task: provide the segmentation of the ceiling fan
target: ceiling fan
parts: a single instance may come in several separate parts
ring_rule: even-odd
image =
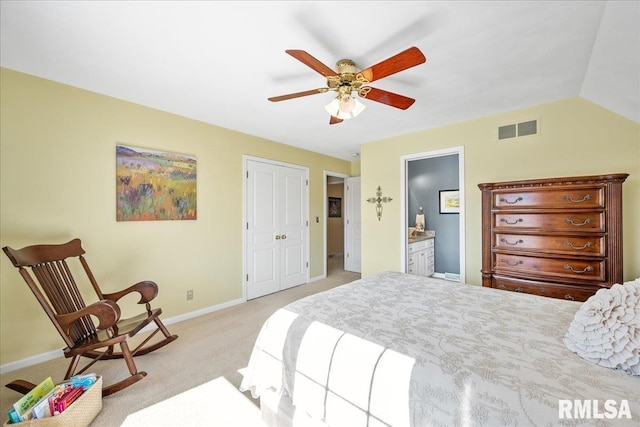
[[[343,59],[337,62],[335,71],[330,68],[303,50],[286,50],[287,53],[322,75],[327,78],[327,87],[315,89],[268,98],[269,101],[275,102],[333,91],[337,92],[337,97],[328,104],[325,108],[330,115],[330,125],[355,117],[366,107],[353,97],[354,91],[360,97],[405,110],[416,101],[412,98],[368,86],[368,84],[425,62],[426,58],[417,47],[412,47],[362,71],[358,71],[353,60]]]

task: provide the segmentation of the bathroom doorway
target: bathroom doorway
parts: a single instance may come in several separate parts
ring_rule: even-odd
[[[426,219],[426,229],[435,231],[435,276],[464,283],[465,277],[465,268],[464,169],[464,147],[454,147],[448,149],[419,153],[401,157],[401,164],[403,197],[401,208],[403,242],[401,251],[403,263],[406,269],[407,246],[409,237],[409,228],[415,226],[416,213],[423,208]],[[455,195],[458,206],[454,209],[443,208],[443,199],[451,195]]]

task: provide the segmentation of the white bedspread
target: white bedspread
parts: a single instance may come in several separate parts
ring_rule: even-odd
[[[640,379],[587,362],[568,350],[562,340],[581,303],[491,289],[393,272],[385,272],[294,302],[273,314],[264,325],[257,340],[240,389],[251,390],[256,397],[269,390],[282,393],[292,399],[297,411],[331,426],[471,426],[640,425]],[[559,419],[559,404],[561,400],[590,401],[590,419],[572,419]],[[628,402],[632,419],[609,419],[604,417],[606,400],[614,401],[617,409]],[[593,400],[599,400],[594,411]]]

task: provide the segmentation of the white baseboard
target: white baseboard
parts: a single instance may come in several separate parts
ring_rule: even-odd
[[[63,349],[58,349],[16,361],[0,365],[0,374],[4,374],[15,370],[28,367],[64,356]],[[247,302],[242,298],[219,304],[162,320],[165,325],[169,325],[173,324],[194,318]],[[142,332],[148,331],[153,329],[156,325],[152,324],[144,328]]]
[[[242,298],[237,299],[229,301],[205,308],[187,313],[167,319],[162,319],[165,325],[169,325],[187,320],[194,318],[217,311],[227,308],[235,306],[247,301]],[[153,325],[147,326],[153,328]],[[143,331],[148,330],[146,327]]]
[[[51,360],[64,356],[62,349],[58,349],[16,361],[1,365],[0,366],[0,374],[4,374],[15,370],[31,366]]]
[[[327,277],[326,274],[321,274],[323,275],[316,276],[309,279],[309,283],[310,283],[321,280],[325,279]]]
[[[433,277],[456,282],[460,282],[460,275],[455,273],[439,273],[435,272],[432,276]]]
[[[460,282],[460,274],[455,273],[451,273],[445,272],[444,277],[445,280]]]

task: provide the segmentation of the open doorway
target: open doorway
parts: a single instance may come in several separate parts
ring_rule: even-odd
[[[344,179],[340,177],[327,176],[327,216],[326,221],[327,229],[326,236],[327,258],[327,277],[344,270]]]
[[[464,283],[465,279],[465,254],[464,163],[464,151],[462,146],[452,148],[420,153],[402,157],[401,162],[403,197],[401,204],[401,231],[404,238],[401,252],[403,267],[407,267],[407,246],[409,242],[409,230],[419,210],[426,220],[426,229],[435,229],[435,276]],[[455,209],[443,208],[442,201],[447,194],[455,194]]]
[[[344,236],[345,202],[345,187],[344,182],[348,175],[325,171],[324,193],[325,207],[324,229],[325,243],[324,248],[325,260],[324,277],[339,273],[344,272]]]

